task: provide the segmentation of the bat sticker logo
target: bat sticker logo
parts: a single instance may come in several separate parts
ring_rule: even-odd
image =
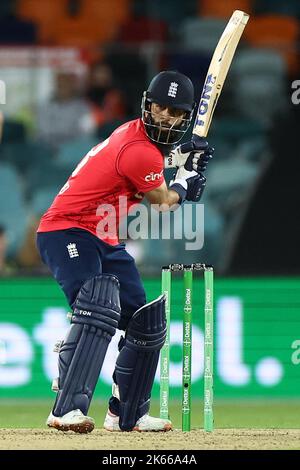
[[[203,116],[207,113],[209,106],[209,102],[211,98],[211,93],[214,85],[216,81],[216,77],[211,74],[207,77],[205,84],[204,85],[204,86],[199,106],[196,122],[195,124],[200,126],[204,124],[203,120],[202,120],[201,116]]]

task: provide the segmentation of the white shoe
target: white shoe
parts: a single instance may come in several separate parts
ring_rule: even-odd
[[[146,414],[138,419],[134,428],[133,427],[133,431],[146,432],[152,431],[156,432],[163,431],[168,431],[172,429],[172,424],[170,420],[164,419],[148,416],[150,415]],[[104,423],[104,428],[108,431],[121,431],[119,425],[119,416],[114,415],[108,410]]]
[[[56,417],[51,412],[46,422],[47,425],[61,431],[67,431],[71,430],[77,433],[87,433],[91,432],[94,428],[95,423],[93,418],[86,416],[78,409],[69,412],[61,417]]]

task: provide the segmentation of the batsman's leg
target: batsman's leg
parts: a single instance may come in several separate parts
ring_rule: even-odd
[[[166,336],[165,299],[161,297],[137,310],[129,322],[125,337],[122,342],[120,352],[117,359],[114,377],[117,385],[114,386],[114,396],[110,401],[109,408],[104,425],[105,429],[112,431],[118,430],[129,431],[133,430],[142,431],[166,431],[172,428],[171,421],[149,416],[150,398],[158,362],[160,350],[164,343]]]
[[[119,284],[117,277],[107,274],[102,274],[85,282],[81,288],[76,299],[69,332],[60,349],[59,356],[59,374],[57,398],[52,412],[47,421],[48,426],[64,431],[71,430],[82,433],[92,431],[94,427],[94,421],[87,414],[95,387],[100,373],[107,349],[112,337],[115,333],[120,317]]]

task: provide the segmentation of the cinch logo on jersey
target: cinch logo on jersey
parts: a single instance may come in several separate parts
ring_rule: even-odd
[[[171,82],[170,87],[169,85],[168,96],[175,98],[177,94],[178,83],[174,82]]]
[[[163,169],[160,173],[156,173],[152,172],[150,174],[146,175],[144,179],[146,180],[144,181],[150,182],[148,181],[153,181],[157,180],[161,178],[163,174]]]
[[[79,257],[79,254],[75,243],[69,243],[67,246],[68,251],[69,255],[70,258]]]

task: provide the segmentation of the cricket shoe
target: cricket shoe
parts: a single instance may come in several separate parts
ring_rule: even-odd
[[[135,426],[134,425],[133,431],[146,432],[155,432],[170,431],[172,428],[172,424],[170,420],[164,419],[148,416],[150,415],[146,414],[138,419]],[[108,431],[121,431],[119,424],[119,416],[117,416],[108,411],[104,423],[104,428]]]
[[[51,412],[46,422],[47,425],[61,431],[73,431],[77,433],[88,433],[93,431],[95,423],[93,418],[86,416],[78,409],[69,412],[61,417],[54,416]]]

